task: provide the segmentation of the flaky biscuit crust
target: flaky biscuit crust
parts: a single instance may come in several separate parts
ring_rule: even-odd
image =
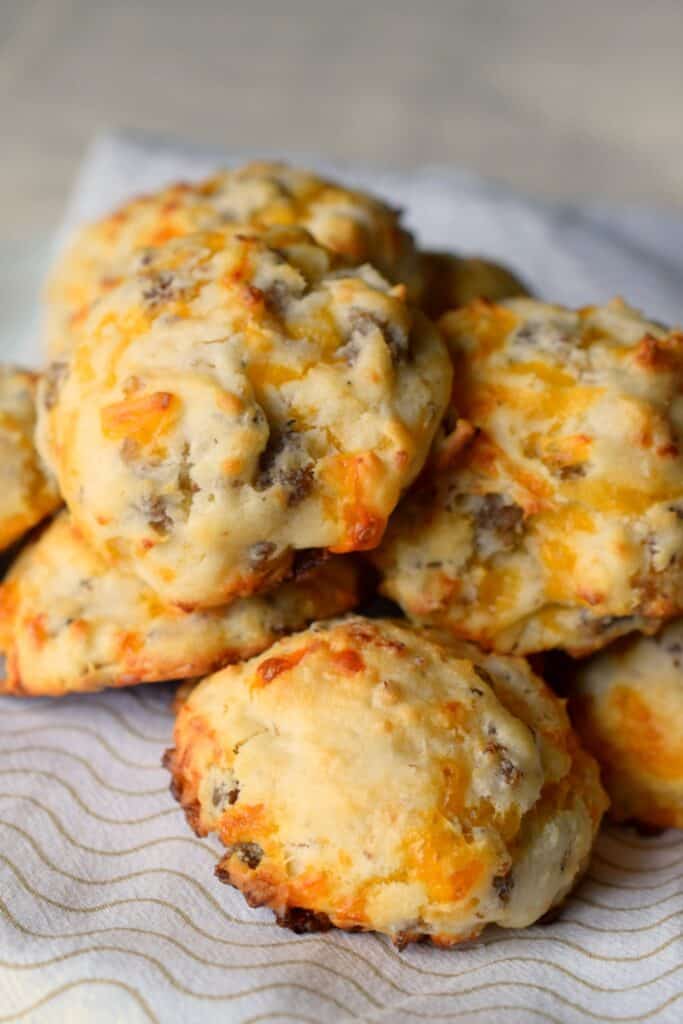
[[[478,302],[440,321],[455,360],[455,387],[449,425],[432,452],[431,467],[398,510],[375,561],[384,575],[383,590],[412,616],[503,652],[526,653],[557,647],[580,656],[633,629],[651,633],[680,610],[683,590],[683,459],[681,455],[683,335],[651,324],[620,302],[575,312],[529,300],[512,300],[499,306]]]
[[[61,503],[55,483],[49,476],[35,448],[34,437],[36,418],[35,400],[37,375],[27,371],[0,366],[0,550],[6,549],[57,507]]]
[[[397,622],[355,618],[319,625],[279,643],[263,655],[207,679],[188,695],[179,708],[173,748],[166,756],[175,792],[199,836],[215,831],[227,848],[217,876],[241,889],[252,906],[270,906],[280,922],[300,931],[328,927],[386,932],[398,944],[427,937],[444,946],[474,938],[489,921],[513,928],[529,924],[563,899],[584,868],[606,803],[594,761],[579,748],[562,705],[522,660],[487,655]]]
[[[335,616],[354,607],[359,600],[359,573],[352,559],[337,556],[301,572],[299,578],[282,584],[266,595],[241,599],[227,607],[189,613],[165,604],[135,576],[110,567],[84,540],[65,511],[20,555],[0,588],[0,649],[6,656],[5,680],[0,680],[0,692],[29,696],[61,696],[68,693],[199,676],[261,652],[284,635],[301,629],[314,619]]]
[[[400,213],[374,197],[277,162],[254,162],[238,169],[224,170],[197,184],[175,183],[152,194],[132,199],[107,216],[81,229],[54,267],[47,289],[46,344],[51,359],[62,358],[72,348],[72,328],[84,315],[90,303],[120,282],[132,253],[193,232],[236,224],[260,227],[299,225],[308,229],[319,243],[331,249],[351,265],[372,264],[393,283],[405,283],[413,296],[420,280],[417,254],[411,235],[400,226]]]
[[[69,364],[53,364],[42,392],[42,440],[75,521],[103,556],[137,573],[167,601],[187,607],[210,607],[269,588],[289,573],[295,551],[314,547],[342,553],[376,547],[401,493],[420,470],[448,398],[452,370],[446,349],[434,327],[369,267],[350,272],[333,265],[330,255],[300,229],[272,229],[260,234],[203,233],[175,241],[138,259],[128,280],[92,307]]]
[[[579,733],[600,764],[604,783],[611,800],[610,814],[618,821],[632,820],[658,828],[683,828],[683,620],[677,619],[670,623],[655,637],[631,636],[623,639],[578,667],[570,703],[571,715]]]

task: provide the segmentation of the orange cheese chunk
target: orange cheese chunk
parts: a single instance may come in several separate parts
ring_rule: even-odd
[[[385,472],[383,464],[373,451],[355,455],[335,457],[326,467],[325,476],[342,500],[342,512],[346,527],[345,540],[329,549],[337,553],[373,549],[381,541],[386,525],[386,519],[374,510],[372,499]]]
[[[618,686],[612,691],[610,703],[611,709],[618,718],[619,724],[619,745],[633,753],[634,759],[640,763],[646,771],[658,778],[669,779],[683,779],[683,746],[677,733],[668,730],[666,721],[657,717],[653,711],[634,689],[626,686]]]
[[[180,399],[168,392],[155,392],[138,397],[126,399],[103,408],[101,412],[102,429],[105,437],[111,440],[130,440],[143,447],[148,446],[172,428],[177,421],[181,407]]]
[[[435,821],[432,827],[425,830],[417,830],[407,835],[405,843],[410,874],[426,886],[431,901],[442,903],[460,902],[470,896],[486,870],[486,863],[477,856],[476,850],[470,848],[461,836],[451,831],[445,823],[440,826]]]

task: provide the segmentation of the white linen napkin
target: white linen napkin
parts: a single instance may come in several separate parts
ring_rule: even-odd
[[[167,788],[168,778],[158,761],[171,740],[170,686],[150,687],[42,702],[0,699],[0,1021],[77,1022],[184,1022],[339,1024],[361,1021],[389,1024],[427,1020],[497,1024],[623,1022],[675,1023],[683,1020],[683,832],[647,840],[626,829],[605,828],[586,879],[557,923],[520,932],[489,931],[478,945],[449,952],[419,946],[399,953],[380,937],[338,934],[296,937],[276,927],[267,912],[249,910],[240,895],[212,879],[219,844],[193,838]],[[671,323],[683,319],[683,217],[664,212],[542,203],[457,170],[431,169],[404,175],[335,167],[305,156],[300,161],[382,193],[405,207],[422,243],[490,256],[511,263],[541,296],[581,306],[620,293],[657,319]],[[69,206],[60,240],[80,219],[98,214],[129,194],[179,176],[194,178],[228,159],[219,154],[106,136],[91,147]],[[0,248],[1,302],[0,357],[39,361],[33,290],[46,256],[42,249]]]

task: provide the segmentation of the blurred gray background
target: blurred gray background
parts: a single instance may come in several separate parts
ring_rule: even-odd
[[[680,206],[683,199],[683,2],[679,0],[577,0],[560,4],[552,0],[377,2],[353,0],[252,0],[248,3],[175,0],[0,0],[1,236],[19,239],[48,233],[56,223],[84,146],[96,131],[111,127],[255,151],[320,152],[334,159],[403,167],[434,163],[463,165],[532,192],[562,196],[594,196]]]

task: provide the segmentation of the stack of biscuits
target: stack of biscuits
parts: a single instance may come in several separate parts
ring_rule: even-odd
[[[583,874],[607,804],[614,819],[659,828],[683,825],[683,334],[645,319],[621,300],[575,311],[533,299],[513,273],[481,260],[419,251],[396,210],[380,200],[279,163],[257,163],[136,199],[79,232],[54,269],[46,295],[46,366],[40,375],[6,367],[0,374],[0,540],[9,564],[0,591],[0,649],[4,654],[3,694],[43,697],[178,679],[174,747],[164,755],[175,794],[197,834],[217,833],[226,849],[216,874],[295,931],[340,928],[387,933],[397,945],[424,938],[445,947],[476,938],[485,926],[525,927],[557,908]]]

